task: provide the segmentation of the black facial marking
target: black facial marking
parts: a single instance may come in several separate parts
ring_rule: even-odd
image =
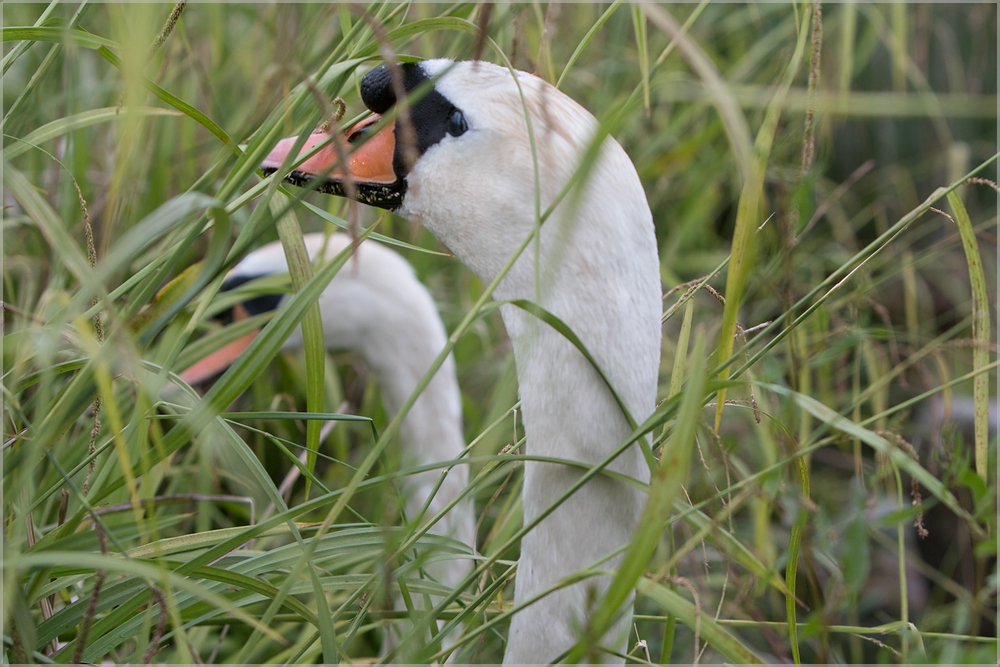
[[[448,135],[458,137],[469,129],[464,113],[431,86],[409,107],[409,116],[415,137],[416,159]],[[408,172],[404,150],[406,133],[401,131],[402,122],[397,122],[394,129],[395,141],[393,164],[396,181],[390,184],[356,182],[355,187],[356,199],[363,203],[388,210],[395,210],[402,206],[407,189],[406,177]],[[378,114],[385,114],[397,101],[389,68],[383,64],[369,71],[361,81],[361,97],[367,108]],[[408,95],[430,79],[418,63],[405,63],[400,65],[403,78],[403,87]],[[319,192],[341,196],[348,196],[344,184],[338,180],[326,178],[313,187]],[[309,186],[317,177],[300,171],[291,171],[284,180],[300,187]],[[347,137],[347,142],[353,145],[363,140],[370,128],[363,128]],[[265,176],[272,174],[278,169],[261,167]]]
[[[281,293],[264,294],[245,300],[242,304],[250,316],[258,315],[276,310],[285,295]],[[221,287],[221,291],[230,291],[252,280],[262,277],[267,274],[259,275],[237,275],[226,279]],[[232,323],[233,317],[232,307],[220,313],[217,317],[225,324]]]
[[[434,88],[430,88],[410,105],[409,114],[415,136],[416,150],[418,158],[447,135],[458,136],[468,129],[464,114]],[[370,71],[362,80],[362,98],[368,108],[377,113],[385,113],[396,101],[389,67],[382,65]],[[403,86],[408,95],[429,79],[420,63],[405,63],[400,65],[403,77]],[[397,121],[395,128],[396,144],[392,168],[401,182],[407,174],[404,149],[405,133],[401,130],[402,123]]]

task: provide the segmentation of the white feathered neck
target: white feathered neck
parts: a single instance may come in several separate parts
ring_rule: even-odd
[[[523,110],[528,106],[535,138],[541,211],[546,209],[575,172],[598,127],[595,119],[571,99],[537,77],[519,72],[516,79],[505,69],[484,63],[433,61],[422,64],[429,75],[440,75],[435,88],[466,115],[469,129],[459,137],[447,136],[424,153],[410,173],[402,213],[423,223],[484,281],[492,281],[536,224],[535,165]],[[611,137],[605,140],[589,175],[558,207],[541,229],[537,274],[533,247],[523,254],[496,289],[495,298],[533,300],[568,324],[590,351],[625,402],[635,420],[641,423],[654,409],[660,353],[660,305],[659,264],[651,214],[635,169],[621,147]],[[528,453],[596,464],[627,439],[631,431],[614,398],[587,360],[561,334],[509,304],[501,310],[515,353]],[[644,495],[625,484],[600,477],[587,484],[522,540],[514,603],[523,602],[631,540],[644,502]],[[559,590],[513,617],[504,663],[549,662],[575,643],[592,586],[607,586],[604,577]],[[535,518],[579,478],[580,472],[566,466],[528,462],[525,467],[523,504],[526,522]],[[645,483],[650,473],[638,447],[634,445],[609,467]],[[631,615],[626,613],[605,640],[622,650]]]

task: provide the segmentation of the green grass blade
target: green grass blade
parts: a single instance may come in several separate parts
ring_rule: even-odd
[[[8,70],[25,51],[32,45],[33,41],[24,41],[13,48],[4,56],[0,65],[3,74],[6,74]],[[55,0],[48,5],[36,21],[33,27],[43,27],[44,24],[59,4],[58,0]]]
[[[965,207],[959,195],[955,190],[948,194],[948,201],[955,215],[955,221],[958,227],[968,266],[972,295],[973,327],[973,372],[979,371],[989,363],[990,329],[990,304],[975,231]],[[973,380],[975,464],[976,472],[984,481],[988,481],[989,410],[989,389],[990,377],[988,373],[981,373]]]
[[[890,443],[884,438],[842,416],[813,398],[782,386],[760,382],[759,386],[775,393],[792,399],[796,404],[805,409],[815,418],[834,428],[860,440],[882,454],[890,457],[893,463],[916,479],[935,497],[958,516],[966,521],[971,531],[978,536],[983,536],[984,532],[973,517],[963,508],[957,499],[944,484],[899,448]]]
[[[69,44],[91,49],[107,48],[120,49],[120,44],[77,28],[45,27],[21,27],[13,26],[0,29],[0,36],[4,42],[13,41],[22,41],[45,42],[60,44]]]
[[[726,401],[718,441],[710,412],[701,411],[700,456],[669,506],[670,548],[663,536],[627,599],[656,584],[669,596],[638,600],[628,660],[740,660],[989,662],[997,640],[974,637],[991,605],[995,481],[981,469],[994,461],[994,437],[973,436],[997,370],[991,332],[976,323],[993,288],[977,284],[973,247],[986,282],[997,272],[988,237],[996,202],[966,182],[994,186],[997,160],[982,152],[995,141],[993,5],[880,7],[860,2],[826,9],[822,77],[808,87],[803,66],[777,103],[797,43],[811,2],[626,6],[610,0],[601,7],[379,3],[362,7],[190,5],[163,48],[151,50],[169,7],[43,1],[43,5],[4,4],[5,159],[9,165],[3,248],[4,543],[8,597],[7,659],[67,662],[86,622],[87,660],[140,663],[150,647],[159,662],[260,663],[501,661],[510,620],[532,601],[511,602],[518,543],[527,533],[520,500],[525,461],[566,467],[588,484],[596,477],[650,489],[605,467],[630,446],[654,454],[676,436],[695,324],[708,321],[704,397]],[[525,443],[513,360],[499,310],[505,306],[427,230],[387,213],[361,208],[367,235],[402,252],[433,296],[448,335],[442,362],[458,371],[467,453],[447,463],[395,466],[404,417],[429,380],[390,419],[375,378],[343,350],[324,353],[323,406],[308,404],[318,365],[281,350],[280,329],[300,327],[331,274],[320,259],[297,293],[287,273],[221,291],[224,276],[250,249],[279,238],[274,224],[293,210],[303,231],[345,229],[344,202],[260,173],[259,164],[280,137],[306,136],[345,102],[342,127],[361,120],[360,79],[390,51],[403,63],[473,56],[543,76],[599,120],[567,186],[552,192],[549,170],[538,170],[532,234],[516,252],[532,254],[538,230],[563,201],[571,218],[579,191],[609,182],[592,168],[611,136],[635,165],[652,212],[667,298],[655,412],[598,465],[501,451]],[[733,308],[746,329],[722,361],[714,357],[725,308],[707,286],[723,288],[741,196],[778,105],[758,209],[783,221],[754,230],[757,249]],[[254,327],[266,338],[239,372],[195,391],[175,372]],[[902,549],[921,510],[930,532],[920,551],[946,544],[978,576],[957,581],[936,559],[913,562]],[[435,533],[460,503],[476,501],[478,554]],[[93,610],[89,600],[99,562],[94,509],[114,558],[149,570],[109,573]],[[278,295],[285,307],[227,327],[214,323],[237,303]],[[802,178],[802,116],[815,108],[816,162]],[[432,580],[435,568],[472,557],[476,571],[451,587]],[[404,493],[412,481],[437,479],[435,500],[410,513]],[[590,356],[561,321],[531,306],[525,315]],[[444,469],[467,463],[471,480],[444,504]],[[550,588],[616,578],[597,562]],[[239,608],[260,626],[163,577],[164,571]],[[329,433],[310,473],[305,447],[318,426]],[[787,216],[800,217],[794,255],[782,252]],[[65,560],[18,570],[17,559],[52,553]],[[395,651],[378,651],[382,630],[397,623]],[[573,630],[583,633],[603,598],[598,594]],[[103,397],[102,424],[90,446],[96,395]],[[92,228],[97,261],[87,262],[86,217]],[[531,147],[539,166],[552,156],[543,141]],[[941,407],[961,431],[937,428]],[[345,399],[367,417],[335,414]],[[97,316],[108,335],[102,346],[91,332]],[[386,604],[405,588],[407,612]],[[911,439],[921,458],[896,459]],[[942,202],[955,191],[968,213]],[[901,620],[878,625],[863,610]],[[909,479],[924,497],[905,500]],[[798,391],[788,396],[758,381]]]
[[[119,118],[121,110],[115,107],[106,107],[83,112],[57,119],[38,128],[22,138],[8,137],[14,140],[10,145],[3,147],[4,158],[10,160],[43,143],[80,129],[105,122],[113,121]],[[183,115],[178,111],[152,107],[129,108],[129,113],[138,116],[178,116]]]
[[[234,323],[211,333],[186,346],[182,354],[178,356],[175,367],[179,369],[186,369],[209,354],[229,343],[234,341],[247,334],[262,327],[273,317],[273,313],[269,312],[254,316]]]
[[[162,100],[207,129],[235,152],[239,154],[239,147],[223,129],[203,113],[144,77],[141,82],[147,89]],[[125,68],[121,59],[105,46],[101,46],[96,49],[106,60],[119,69]]]
[[[158,456],[167,456],[175,451],[203,429],[241,394],[277,353],[284,341],[294,330],[325,288],[349,258],[349,248],[321,268],[299,292],[291,296],[278,313],[253,341],[245,352],[236,360],[188,415],[165,436],[161,447],[156,450]],[[120,476],[106,483],[101,492],[101,497],[120,487],[124,480]],[[362,240],[370,232],[370,228],[361,233]]]
[[[276,192],[269,202],[272,214],[279,215],[276,225],[283,248],[292,284],[293,291],[299,291],[313,275],[312,266],[297,219],[292,211],[280,214],[288,205],[288,197]],[[302,319],[301,326],[306,363],[306,383],[307,411],[321,412],[323,407],[325,343],[318,300]],[[319,446],[321,423],[310,420],[307,424],[306,445],[308,452],[306,466],[311,474],[315,469],[316,456]],[[306,479],[306,496],[308,499],[311,486],[311,479]],[[328,647],[328,636],[324,641],[325,651]]]
[[[536,317],[557,331],[572,344],[576,347],[598,373],[615,399],[630,427],[634,430],[637,426],[626,405],[588,350],[572,330],[560,319],[542,307],[531,301],[523,299],[505,301]]]
[[[699,628],[701,637],[716,649],[729,661],[735,664],[763,664],[767,662],[715,621],[701,609],[664,585],[644,577],[639,579],[637,589],[639,595],[650,598],[662,608],[676,616],[680,621],[690,628]]]
[[[210,209],[213,222],[211,229],[212,233],[207,252],[196,277],[186,289],[140,334],[139,341],[145,343],[149,341],[166,325],[171,321],[211,282],[217,278],[227,254],[231,235],[231,222],[222,206]]]
[[[769,569],[738,537],[723,529],[718,521],[695,509],[683,499],[677,498],[674,502],[674,513],[699,534],[704,534],[720,551],[761,580],[765,581],[783,595],[788,594],[788,589],[780,574]]]
[[[753,154],[749,126],[739,106],[715,65],[703,50],[662,6],[657,5],[643,4],[642,8],[647,17],[662,30],[672,38],[691,67],[700,78],[718,111],[744,181],[748,180],[751,174]]]
[[[4,185],[36,225],[50,247],[53,253],[80,282],[85,282],[93,271],[83,253],[66,232],[64,224],[48,203],[32,186],[25,176],[10,164],[4,164]]]
[[[697,429],[704,400],[705,374],[705,343],[703,334],[699,332],[691,356],[691,370],[678,414],[676,426],[667,445],[663,448],[660,460],[650,483],[648,499],[638,524],[640,528],[630,543],[623,559],[597,610],[590,617],[585,637],[569,654],[568,662],[577,662],[585,656],[592,662],[597,662],[596,643],[600,641],[618,610],[631,594],[654,552],[669,518],[675,497],[688,475]]]
[[[689,339],[692,323],[694,302],[689,299],[685,304],[681,329],[678,335],[678,340],[673,364],[668,392],[668,399],[680,393],[683,382],[684,369],[687,358]]]
[[[371,239],[387,245],[425,254],[443,257],[453,257],[450,253],[433,250],[410,244],[382,234],[372,233],[370,236]],[[350,231],[350,226],[346,221],[306,201],[300,201],[301,205],[324,220],[345,231]]]
[[[28,555],[21,555],[13,560],[6,560],[3,565],[5,569],[22,569],[52,566],[87,567],[95,570],[102,569],[146,578],[158,582],[163,580],[180,589],[232,614],[273,639],[282,641],[281,635],[272,629],[263,625],[254,617],[233,604],[228,599],[209,590],[205,587],[189,580],[175,575],[157,566],[139,561],[98,554],[84,554],[73,552],[61,552],[52,551]],[[94,651],[91,646],[85,654],[85,659],[94,660]],[[63,648],[64,653],[73,645]]]
[[[639,4],[632,5],[632,15],[633,25],[636,37],[636,47],[638,52],[639,66],[645,113],[648,118],[650,114],[650,94],[649,71],[649,61],[646,18]]]
[[[738,314],[747,276],[755,258],[755,239],[759,224],[764,195],[763,189],[767,166],[784,99],[802,61],[809,32],[808,28],[811,11],[807,9],[803,16],[796,48],[786,69],[784,79],[775,93],[763,123],[757,134],[748,177],[744,181],[738,206],[725,294],[725,303],[715,358],[717,364],[730,357],[734,348]],[[719,430],[726,394],[723,389],[718,395],[714,429]],[[730,376],[727,368],[718,376],[724,381]]]
[[[751,367],[822,305],[854,274],[867,262],[929,210],[933,204],[994,163],[1000,156],[998,152],[981,163],[971,171],[945,188],[940,186],[916,207],[908,212],[877,238],[839,267],[794,304],[793,308],[787,311],[758,333],[747,343],[746,348],[751,348],[764,339],[768,341],[732,374],[738,376]],[[735,362],[738,351],[719,365],[716,370],[720,371]],[[801,309],[801,313],[786,327],[777,331],[788,317]],[[826,293],[816,298],[825,289]]]
[[[560,88],[565,78],[584,50],[589,44],[598,31],[622,4],[622,0],[615,0],[594,24],[583,37],[570,57],[567,61],[565,66],[555,85]]]

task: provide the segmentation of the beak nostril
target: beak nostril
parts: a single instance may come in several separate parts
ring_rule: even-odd
[[[355,145],[359,143],[366,137],[371,134],[373,127],[373,123],[352,131],[347,138],[347,142],[352,145]]]

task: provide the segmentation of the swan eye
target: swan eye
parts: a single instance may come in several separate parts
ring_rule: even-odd
[[[448,120],[447,130],[448,134],[457,137],[465,133],[468,129],[468,124],[461,110],[455,109],[451,114]]]

